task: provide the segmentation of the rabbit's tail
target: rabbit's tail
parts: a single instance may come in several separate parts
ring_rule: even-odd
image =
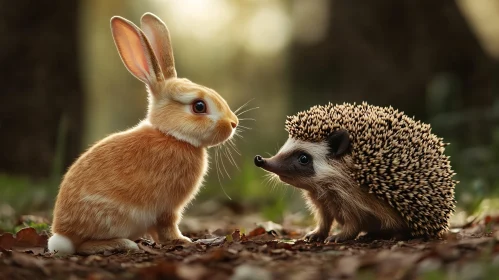
[[[51,253],[55,253],[58,255],[67,255],[74,254],[75,252],[75,247],[72,240],[69,238],[63,235],[55,233],[48,240],[48,249]]]

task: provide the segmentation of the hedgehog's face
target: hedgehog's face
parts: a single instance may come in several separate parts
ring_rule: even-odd
[[[260,156],[255,156],[255,165],[277,175],[281,181],[302,189],[311,189],[316,182],[331,173],[333,167],[331,164],[332,160],[339,158],[349,151],[350,145],[348,132],[341,130],[331,134],[325,141],[319,142],[309,142],[292,138],[289,138],[276,155],[270,158],[263,158]]]

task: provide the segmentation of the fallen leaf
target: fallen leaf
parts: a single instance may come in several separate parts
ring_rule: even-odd
[[[177,267],[174,263],[165,261],[161,262],[154,266],[147,267],[141,268],[138,272],[139,277],[140,275],[140,279],[178,279],[182,279],[178,276],[177,271]]]
[[[18,231],[15,236],[16,240],[16,247],[38,247],[36,246],[45,247],[47,244],[47,240],[48,239],[43,236],[38,234],[34,228],[33,228],[27,227],[29,228],[24,228]]]
[[[292,244],[287,243],[283,242],[279,242],[276,244],[276,248],[289,250],[293,250],[293,248]]]
[[[219,236],[221,237],[217,237],[208,239],[198,239],[195,243],[207,245],[213,246],[217,246],[222,244],[226,241],[226,237],[224,236]]]
[[[228,247],[228,248],[237,252],[242,251],[246,246],[244,244],[240,243],[231,243]]]
[[[11,250],[14,245],[15,245],[16,241],[14,237],[11,233],[5,233],[0,235],[0,248],[7,250]]]
[[[459,259],[460,255],[461,256],[460,252],[457,248],[441,244],[443,245],[438,245],[434,247],[434,250],[436,254],[437,255],[445,262],[453,261]]]
[[[466,239],[462,239],[457,242],[457,246],[462,248],[477,249],[477,247],[484,244],[489,243],[494,241],[494,238],[490,237],[482,237],[478,238],[474,238]]]
[[[18,265],[22,267],[39,269],[44,275],[48,276],[49,274],[48,270],[46,267],[46,261],[43,260],[32,256],[27,254],[22,253],[13,251],[11,257],[12,261]]]
[[[217,249],[213,250],[206,255],[204,255],[202,259],[205,261],[210,262],[219,261],[223,259],[227,256],[226,251],[224,248],[215,248]]]
[[[46,250],[45,247],[24,247],[20,248],[16,247],[13,247],[12,250],[29,254],[36,255],[34,256],[42,255],[44,254]]]
[[[416,252],[409,254],[406,253],[383,250],[376,255],[376,259],[377,263],[376,269],[383,279],[405,279],[412,269],[422,257],[422,253]]]
[[[267,270],[263,268],[257,266],[246,264],[244,264],[237,267],[236,268],[232,277],[230,278],[233,280],[269,280],[273,279],[272,274]]]
[[[240,230],[236,229],[231,235],[232,236],[232,240],[233,242],[237,242],[240,241],[241,237],[241,235]]]
[[[359,256],[346,256],[344,257],[339,259],[336,265],[336,269],[335,274],[336,274],[341,278],[348,278],[353,277],[360,265],[360,263]]]
[[[197,262],[204,263],[213,263],[223,261],[231,258],[231,254],[227,252],[225,248],[221,247],[216,247],[211,250],[209,250],[206,254],[202,255],[192,255],[188,258],[185,259],[184,262],[189,263]]]
[[[264,227],[260,226],[254,229],[248,234],[248,238],[254,237],[260,235],[265,234],[267,232]]]
[[[244,234],[242,234],[240,240],[240,242],[245,242],[249,241],[248,237]]]
[[[457,232],[451,237],[435,240],[413,239],[401,242],[393,240],[351,241],[339,244],[328,245],[317,242],[308,243],[303,240],[290,237],[290,228],[283,228],[280,233],[275,229],[266,230],[264,226],[255,227],[246,233],[233,229],[238,223],[227,225],[226,235],[216,236],[210,235],[211,230],[183,231],[185,235],[190,237],[195,241],[191,244],[157,244],[149,240],[142,239],[136,240],[141,251],[133,253],[106,252],[100,255],[57,257],[45,252],[43,247],[16,247],[16,235],[10,235],[10,239],[1,235],[0,243],[10,243],[11,250],[0,249],[0,279],[167,279],[244,279],[249,280],[284,279],[413,279],[419,273],[430,273],[437,267],[439,271],[456,273],[455,268],[459,268],[473,260],[480,260],[485,253],[492,264],[499,263],[499,235],[497,226],[489,226],[486,231],[476,231],[477,227]],[[25,229],[20,235],[21,243],[25,245],[32,243],[33,231]],[[483,220],[478,228],[485,226]]]
[[[265,234],[264,234],[252,237],[250,240],[255,241],[271,241],[276,239],[276,237],[274,235],[267,233]]]
[[[283,228],[282,225],[275,223],[271,221],[267,221],[267,222],[256,224],[259,226],[265,228],[266,232],[274,230],[275,231],[282,231]]]
[[[208,274],[208,269],[201,265],[179,265],[177,268],[177,274],[183,279],[189,279],[194,280],[207,279],[206,275]]]
[[[159,250],[156,250],[146,245],[144,245],[140,243],[137,244],[139,248],[140,249],[150,254],[157,255],[163,255],[164,253]]]
[[[220,228],[212,232],[213,235],[218,236],[225,236],[231,233],[229,232],[231,231],[224,229],[220,229]]]

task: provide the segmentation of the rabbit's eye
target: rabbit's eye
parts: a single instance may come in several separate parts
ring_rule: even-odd
[[[193,103],[192,106],[194,112],[200,114],[202,113],[206,113],[206,107],[207,107],[204,101],[198,100]]]

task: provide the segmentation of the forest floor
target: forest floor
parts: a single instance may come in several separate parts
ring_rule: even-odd
[[[156,244],[144,239],[136,240],[141,251],[125,253],[107,252],[101,255],[56,257],[46,251],[47,234],[31,227],[23,228],[15,234],[6,233],[0,234],[0,279],[214,279],[253,279],[257,280],[278,279],[498,279],[499,271],[499,218],[488,216],[484,219],[476,220],[451,231],[443,238],[438,240],[426,240],[416,239],[404,241],[385,240],[363,241],[353,241],[337,244],[306,243],[300,239],[305,232],[297,228],[287,228],[271,222],[256,224],[249,230],[235,228],[231,225],[212,231],[205,230],[183,231],[184,235],[191,237],[195,242],[191,244]],[[190,221],[195,224],[210,222],[205,220]]]

